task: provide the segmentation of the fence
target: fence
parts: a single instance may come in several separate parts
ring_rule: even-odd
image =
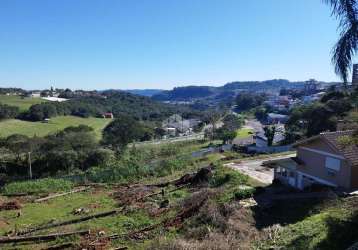
[[[248,146],[247,148],[248,152],[266,153],[278,153],[290,151],[292,148],[292,146],[291,145],[287,145],[285,146],[265,146],[261,147],[253,146]]]
[[[204,133],[200,133],[198,134],[190,135],[186,136],[176,137],[165,139],[155,140],[139,142],[135,142],[136,145],[155,144],[166,143],[170,142],[174,142],[190,140],[199,140],[204,139]]]

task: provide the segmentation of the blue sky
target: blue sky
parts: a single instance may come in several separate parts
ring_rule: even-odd
[[[337,22],[330,14],[330,9],[319,0],[113,0],[0,0],[0,86],[15,86],[28,89],[56,87],[77,89],[136,88],[169,88],[191,84],[200,85],[219,85],[232,81],[283,78],[291,80],[305,80],[309,78],[330,81],[337,80],[330,60],[332,47],[338,38]]]

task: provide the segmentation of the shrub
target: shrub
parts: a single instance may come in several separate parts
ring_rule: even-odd
[[[66,191],[70,190],[73,186],[73,183],[69,181],[61,179],[47,178],[43,178],[45,179],[33,180],[29,181],[13,182],[6,185],[3,189],[3,193],[6,194],[15,194],[19,193],[34,194],[56,192],[62,191]]]
[[[215,172],[211,181],[211,185],[214,187],[218,187],[224,185],[224,184],[237,185],[241,185],[246,184],[248,180],[248,176],[244,175],[239,172],[224,166],[218,166],[215,170]]]
[[[101,167],[93,167],[86,172],[88,180],[95,182],[125,182],[136,181],[148,177],[161,177],[172,174],[173,172],[184,169],[193,164],[194,164],[194,160],[190,155],[181,153],[185,149],[180,149],[176,143],[172,145],[161,145],[138,147],[129,147],[120,155],[120,159],[112,161]]]
[[[235,199],[239,200],[244,199],[246,199],[252,197],[255,191],[255,189],[253,188],[244,188],[246,189],[241,189],[237,190],[234,194]]]

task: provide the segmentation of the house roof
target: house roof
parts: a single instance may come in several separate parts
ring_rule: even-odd
[[[333,147],[349,161],[351,162],[353,166],[358,166],[358,146],[353,144],[351,145],[347,145],[340,142],[340,138],[344,136],[352,136],[354,132],[353,130],[347,130],[347,131],[325,132],[298,142],[293,145],[295,147],[306,143],[314,140],[321,139],[325,141],[331,146]]]
[[[275,133],[273,141],[273,143],[278,143],[284,140],[285,138],[284,134],[282,133]],[[256,138],[259,138],[265,141],[267,141],[267,137],[266,137],[264,132],[259,132],[256,134]]]
[[[289,117],[286,115],[279,114],[273,113],[269,113],[268,116],[269,117],[273,119],[285,119]]]

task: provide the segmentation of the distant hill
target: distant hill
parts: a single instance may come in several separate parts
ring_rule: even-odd
[[[123,90],[123,91],[133,94],[137,95],[150,97],[163,91],[164,90],[158,89],[130,89],[128,90]]]
[[[273,79],[275,80],[259,81],[235,82],[228,83],[222,86],[217,87],[205,86],[193,86],[177,87],[172,90],[164,91],[153,95],[152,99],[160,101],[164,101],[181,102],[181,101],[188,102],[200,101],[205,99],[205,102],[210,102],[214,103],[222,101],[226,101],[230,98],[236,97],[237,93],[244,91],[255,92],[277,92],[284,88],[289,89],[303,89],[305,81],[297,82],[291,82],[287,80],[283,79]],[[330,85],[335,83],[319,82],[323,85]]]

